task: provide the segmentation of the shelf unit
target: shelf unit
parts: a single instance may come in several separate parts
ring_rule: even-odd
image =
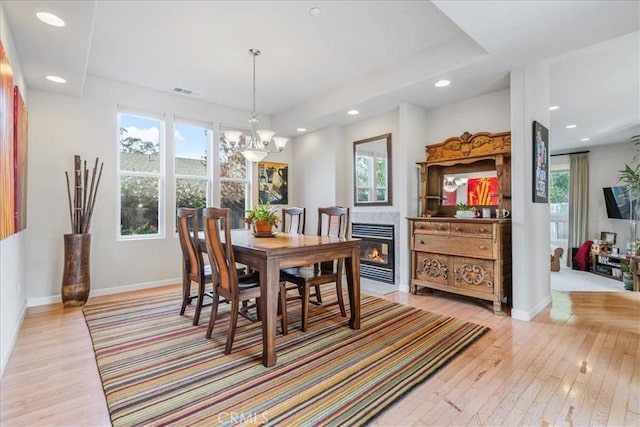
[[[457,206],[442,205],[443,193],[443,177],[480,172],[494,171],[497,178],[497,206],[474,205],[475,209],[488,208],[511,209],[511,132],[494,133],[482,132],[473,134],[466,132],[459,137],[449,138],[441,143],[426,146],[426,160],[416,162],[420,167],[420,217],[409,217],[411,262],[411,292],[416,294],[418,286],[491,301],[495,314],[501,314],[504,297],[508,306],[512,305],[512,287],[511,220],[502,218],[472,218],[468,219],[454,218]]]
[[[425,161],[416,162],[420,167],[420,199],[421,216],[453,217],[456,211],[456,206],[444,206],[440,203],[443,199],[442,181],[444,176],[474,172],[495,171],[498,179],[498,206],[487,206],[475,205],[476,208],[490,207],[511,210],[511,136],[510,132],[495,133],[483,132],[472,134],[465,132],[459,137],[452,137],[441,143],[426,146],[427,157]]]
[[[590,272],[606,277],[622,281],[621,261],[626,259],[626,255],[620,254],[613,254],[606,252],[592,252],[589,254],[591,255]]]

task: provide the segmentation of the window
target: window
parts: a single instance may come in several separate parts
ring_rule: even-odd
[[[209,205],[209,197],[211,185],[208,159],[207,158],[208,149],[212,144],[212,130],[199,126],[181,123],[177,123],[174,127],[174,154],[175,176],[175,208],[186,207],[201,209]]]
[[[558,170],[550,171],[550,191],[549,195],[550,211],[550,243],[556,246],[560,246],[564,248],[566,253],[568,241],[568,236],[569,182],[569,170]]]
[[[162,207],[163,201],[161,197],[164,180],[164,165],[162,152],[164,147],[164,121],[154,118],[122,113],[118,113],[119,131],[118,160],[119,196],[118,213],[120,217],[118,236],[124,238],[141,235],[159,237],[163,235],[164,216]]]
[[[386,170],[387,172],[387,157],[379,157],[374,153],[358,152],[356,157],[357,171],[357,201],[367,201],[382,202],[386,201],[387,190]]]
[[[223,127],[220,133],[219,150],[220,172],[220,203],[221,207],[230,209],[231,213],[231,228],[245,228],[244,218],[246,210],[250,208],[251,192],[250,180],[251,172],[248,166],[249,164],[240,152],[234,150],[222,137],[223,131],[232,129]],[[244,134],[241,138],[248,138]],[[244,145],[244,140],[240,142]]]

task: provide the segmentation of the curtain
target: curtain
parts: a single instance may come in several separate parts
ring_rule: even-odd
[[[571,253],[571,248],[578,248],[587,239],[588,210],[589,180],[589,169],[588,154],[584,153],[580,154],[570,154],[570,161],[569,191],[568,246],[569,253]],[[567,256],[567,265],[572,266],[572,256]]]

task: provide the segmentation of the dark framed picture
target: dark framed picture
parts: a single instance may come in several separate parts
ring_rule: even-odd
[[[536,121],[533,124],[533,175],[533,203],[548,203],[548,195],[549,177],[548,166],[549,162],[548,145],[548,129]]]

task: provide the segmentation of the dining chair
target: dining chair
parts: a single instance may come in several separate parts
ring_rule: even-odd
[[[239,276],[236,267],[235,258],[232,245],[231,234],[230,209],[210,207],[204,209],[204,219],[205,239],[210,265],[215,266],[213,277],[215,275],[212,307],[206,337],[211,338],[217,317],[219,296],[225,298],[231,305],[230,324],[224,354],[230,354],[232,349],[240,307],[240,302],[252,299],[256,299],[256,306],[260,309],[260,299],[261,293],[258,272],[243,275]],[[279,291],[279,308],[281,320],[281,326],[284,336],[288,333],[286,305],[286,299],[283,293]],[[224,239],[222,239],[221,233],[224,233]],[[260,313],[258,309],[258,318],[260,318]]]
[[[311,296],[310,291],[311,286],[315,288],[316,303],[321,305],[322,301],[320,290],[320,285],[336,282],[337,301],[342,316],[347,317],[343,299],[342,285],[343,259],[339,259],[325,262],[316,263],[311,266],[306,266],[283,269],[280,273],[281,282],[289,282],[298,286],[302,294],[302,324],[301,328],[303,332],[307,330],[309,306]],[[344,237],[348,236],[349,218],[349,208],[337,206],[330,207],[319,207],[318,212],[318,222],[317,235],[322,236]]]
[[[177,209],[177,226],[179,239],[183,257],[182,288],[182,303],[180,315],[184,315],[187,305],[191,304],[192,300],[197,299],[193,323],[194,326],[198,326],[201,310],[204,304],[204,297],[207,296],[213,299],[213,295],[211,291],[205,293],[205,284],[212,283],[211,266],[204,263],[199,241],[197,237],[198,233],[198,218],[197,209],[182,207]],[[198,294],[191,294],[192,281],[198,284]]]
[[[289,207],[287,208],[282,208],[281,213],[281,231],[288,233],[304,234],[305,225],[306,209],[299,207]]]
[[[300,207],[290,207],[281,209],[281,231],[283,232],[297,234],[304,234],[306,217],[306,208]],[[281,280],[281,292],[286,293],[291,290],[297,290],[299,294],[295,297],[287,297],[287,301],[298,299],[302,299],[303,294],[302,287],[292,283],[291,286],[287,286],[286,280]],[[319,304],[316,299],[316,301],[312,303]]]

